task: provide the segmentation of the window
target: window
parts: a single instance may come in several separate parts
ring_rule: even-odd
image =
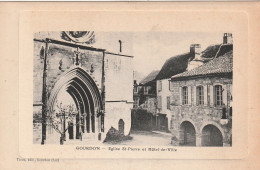
[[[186,87],[182,87],[182,103],[183,105],[188,104],[188,88]]]
[[[161,96],[158,96],[157,100],[158,104],[157,102],[157,108],[160,109],[162,108],[162,105]]]
[[[134,106],[132,107],[137,108],[139,104],[139,102],[138,98],[134,98]]]
[[[138,93],[138,86],[134,86],[134,93]]]
[[[223,100],[222,93],[222,86],[220,85],[216,85],[215,88],[215,106],[221,106],[222,104],[222,98]]]
[[[170,96],[167,96],[167,109],[170,110]]]
[[[160,81],[162,80],[158,81],[158,91],[161,91],[162,89],[162,81]]]
[[[196,90],[197,94],[196,93],[197,97],[197,105],[204,105],[204,91],[203,86],[198,86]]]
[[[144,86],[144,94],[148,94],[148,86]]]
[[[144,103],[144,108],[148,108],[148,99],[146,99]]]

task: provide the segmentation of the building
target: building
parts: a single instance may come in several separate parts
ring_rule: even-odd
[[[147,75],[143,80],[141,80],[139,84],[135,81],[134,80],[133,92],[134,106],[132,112],[132,129],[135,130],[151,130],[155,128],[156,128],[156,109],[157,105],[156,92],[156,81],[155,79],[159,72],[160,71],[153,71]]]
[[[157,99],[157,111],[156,111],[158,119],[158,128],[167,131],[170,127],[171,115],[170,104],[171,98],[170,81],[172,76],[194,69],[197,67],[201,66],[214,58],[216,58],[232,50],[233,46],[232,34],[226,32],[223,37],[223,44],[212,45],[208,47],[202,52],[200,44],[190,44],[190,51],[184,54],[179,55],[171,57],[166,61],[158,74],[156,78],[157,82],[157,93],[156,91]]]
[[[232,146],[232,101],[233,67],[233,45],[225,43],[225,40],[224,43],[220,45],[207,47],[204,57],[211,59],[206,63],[200,66],[177,75],[173,76],[171,79],[171,117],[170,130],[174,136],[172,142],[175,145],[202,146]]]
[[[191,57],[191,53],[187,53],[179,55],[170,58],[166,61],[158,74],[156,78],[157,87],[156,91],[157,101],[157,107],[156,114],[158,119],[157,128],[161,130],[168,131],[170,123],[171,114],[170,107],[170,98],[171,94],[170,87],[170,80],[172,76],[183,72],[187,70],[188,63]]]
[[[132,56],[130,55],[132,42],[130,36],[125,36],[119,33],[101,33],[90,31],[63,31],[61,32],[41,32],[35,33],[34,40],[34,66],[33,81],[34,93],[33,103],[34,115],[40,114],[42,118],[41,127],[41,141],[35,139],[33,143],[51,143],[51,139],[56,133],[48,123],[46,118],[50,115],[55,113],[57,109],[57,103],[69,104],[73,103],[76,107],[78,114],[75,121],[68,126],[64,121],[64,129],[70,126],[65,135],[66,139],[74,139],[84,138],[81,140],[104,140],[109,129],[113,128],[119,131],[120,134],[129,135],[131,124],[131,109],[133,105],[132,85],[133,79]],[[34,139],[37,134],[35,129]]]

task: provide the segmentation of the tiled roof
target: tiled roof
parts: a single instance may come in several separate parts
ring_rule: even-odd
[[[145,84],[150,82],[154,80],[155,80],[155,79],[159,72],[158,70],[154,71],[153,71],[142,80],[140,82],[141,84]]]
[[[167,59],[163,66],[156,78],[156,80],[158,80],[170,78],[175,75],[179,74],[185,71],[187,68],[189,61],[190,58],[192,57],[190,53],[187,53],[179,55],[169,58],[168,61]],[[232,44],[227,44],[223,45],[219,44],[215,44],[217,45],[213,45],[209,46],[202,52],[201,57],[205,63],[212,59],[212,58],[216,57],[216,58],[234,49]]]
[[[211,45],[206,48],[202,53],[201,57],[204,58],[212,58],[221,56],[230,51],[233,50],[233,44],[217,44],[215,45]]]
[[[232,73],[233,69],[233,50],[230,51],[222,56],[215,58],[204,64],[203,65],[193,69],[174,76],[172,76],[172,79],[182,78],[185,77],[204,76],[212,74],[213,74]]]

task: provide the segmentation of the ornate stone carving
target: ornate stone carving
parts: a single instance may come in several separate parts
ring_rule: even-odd
[[[61,38],[66,40],[68,41],[72,41],[77,43],[81,43],[92,44],[95,42],[95,36],[94,31],[63,31],[61,34]]]

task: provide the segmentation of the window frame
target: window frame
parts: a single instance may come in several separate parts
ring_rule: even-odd
[[[134,86],[134,92],[135,94],[138,93],[138,86]]]
[[[189,104],[188,101],[188,87],[187,86],[183,86],[182,89],[182,95],[181,93],[182,97],[182,105],[188,105]]]
[[[144,86],[144,94],[149,94],[148,86]]]
[[[215,107],[219,107],[223,105],[223,89],[222,85],[218,85],[220,84],[214,86],[214,103]]]
[[[134,98],[134,103],[133,108],[138,108],[139,104],[139,99],[138,98]]]
[[[205,102],[204,99],[204,94],[205,96],[204,91],[204,87],[201,85],[200,85],[196,87],[196,105],[199,106],[203,106]]]

